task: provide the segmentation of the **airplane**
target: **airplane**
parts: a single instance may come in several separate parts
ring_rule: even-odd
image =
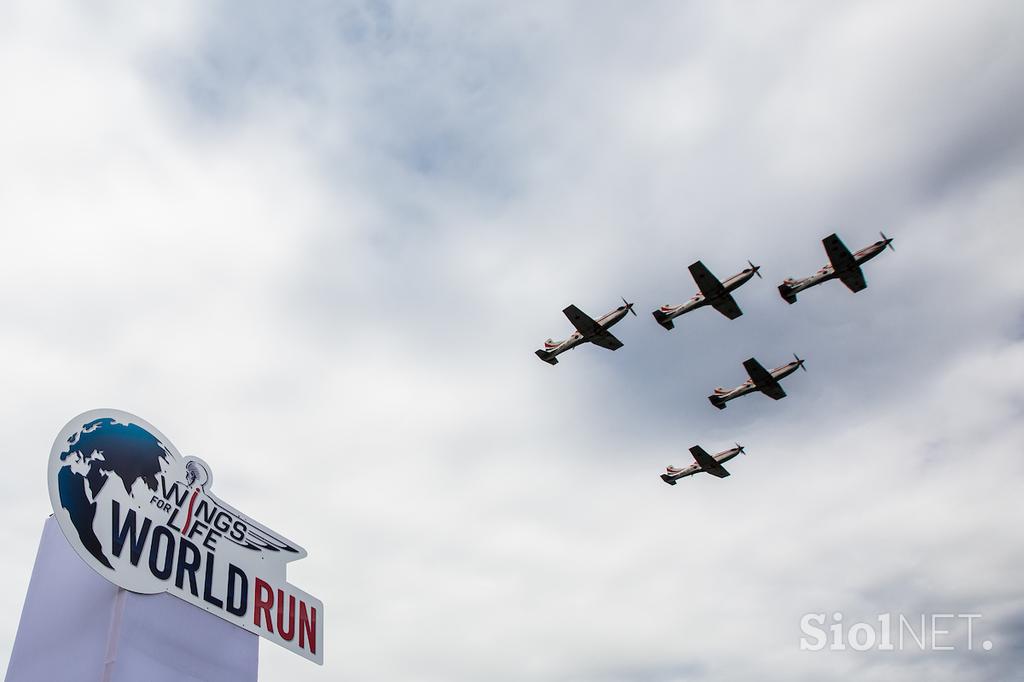
[[[775,401],[787,396],[778,381],[794,372],[798,367],[806,371],[804,367],[804,361],[794,354],[795,361],[790,362],[774,369],[769,372],[753,358],[744,361],[743,365],[750,377],[746,382],[733,389],[716,388],[713,394],[708,397],[709,401],[718,409],[725,409],[728,401],[755,391],[760,391]]]
[[[881,240],[852,254],[834,232],[822,241],[830,262],[809,277],[802,279],[787,278],[778,288],[780,295],[790,304],[796,303],[797,293],[832,279],[838,278],[854,293],[866,288],[867,284],[860,266],[880,253],[887,247],[895,251],[891,244],[893,240],[880,232]]]
[[[569,337],[561,341],[555,341],[549,338],[544,344],[544,348],[535,351],[537,357],[552,365],[558,364],[557,355],[588,342],[613,351],[624,345],[607,330],[621,320],[628,312],[636,316],[632,303],[628,303],[623,297],[623,305],[596,319],[591,318],[574,305],[567,306],[563,312],[576,329]]]
[[[661,479],[670,485],[675,485],[679,479],[701,472],[706,472],[721,479],[731,474],[721,465],[740,454],[745,454],[745,448],[737,443],[735,448],[731,448],[713,455],[709,454],[697,444],[689,449],[694,458],[695,463],[684,468],[668,466],[665,473],[661,474]]]
[[[702,306],[710,305],[731,320],[742,315],[742,311],[735,302],[730,293],[748,281],[755,273],[760,279],[759,267],[748,260],[750,267],[720,282],[700,260],[692,264],[688,268],[700,291],[681,305],[663,305],[652,313],[657,322],[667,330],[674,329],[673,319]]]

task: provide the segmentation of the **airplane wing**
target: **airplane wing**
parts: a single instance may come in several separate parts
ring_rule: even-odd
[[[834,270],[838,273],[850,269],[857,269],[857,264],[856,260],[837,235],[834,233],[823,239],[822,242]]]
[[[779,383],[775,382],[776,383],[762,387],[758,387],[761,392],[774,400],[779,400],[783,398],[787,395]]]
[[[742,315],[742,311],[732,297],[727,293],[713,300],[712,305],[716,310],[731,320],[736,318]]]
[[[595,320],[584,313],[580,309],[574,305],[570,305],[562,311],[579,332],[585,336],[589,336],[597,334],[601,328]]]
[[[716,460],[699,446],[694,446],[689,449],[695,460],[700,466],[703,471],[720,478],[726,477],[730,475],[728,471]]]
[[[701,261],[697,261],[689,266],[689,270],[702,294],[709,299],[728,294],[722,284],[707,268]]]
[[[855,265],[852,269],[845,270],[838,273],[840,279],[851,291],[855,293],[863,289],[867,286],[863,273],[860,267]]]
[[[776,379],[761,365],[754,358],[750,358],[742,363],[751,379],[754,383],[758,390],[775,400],[785,398],[786,394]]]
[[[589,339],[592,343],[601,347],[614,351],[623,346],[623,343],[610,333],[611,332],[603,331]]]

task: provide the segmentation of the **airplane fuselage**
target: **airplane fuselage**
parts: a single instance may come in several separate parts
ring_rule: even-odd
[[[724,403],[747,394],[761,390],[754,383],[752,379],[749,379],[742,384],[730,390],[719,388],[715,389],[714,395],[719,402]],[[793,361],[770,371],[771,376],[777,381],[782,379],[788,376],[798,369],[800,365],[799,361]]]
[[[704,471],[699,464],[695,463],[683,468],[667,467],[666,472],[660,476],[667,483],[673,484],[678,480],[695,474]],[[741,447],[734,447],[713,455],[713,457],[719,464],[723,464],[736,457],[741,451]]]
[[[544,349],[551,358],[590,341],[596,334],[585,335],[576,329],[569,337],[561,341],[555,341],[549,340],[544,343]],[[623,319],[628,311],[627,306],[621,306],[595,319],[595,321],[601,330],[607,330]]]
[[[683,303],[674,305],[663,305],[658,309],[665,317],[659,317],[659,323],[663,323],[704,306],[713,304],[715,299],[705,297],[703,293],[699,292]],[[748,268],[722,281],[722,285],[727,295],[741,286],[753,277],[755,273],[754,268]]]
[[[789,294],[795,295],[800,292],[841,276],[846,270],[837,270],[829,262],[809,277],[798,279],[788,278],[783,282]],[[856,268],[878,255],[886,248],[888,242],[883,239],[852,254]],[[855,268],[847,268],[851,270]]]

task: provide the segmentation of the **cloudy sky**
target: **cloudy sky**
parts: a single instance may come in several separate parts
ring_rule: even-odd
[[[290,567],[289,581],[323,599],[327,609],[326,665],[320,669],[269,643],[260,647],[265,680],[665,682],[684,680],[1008,680],[1024,664],[1024,592],[1021,588],[1024,376],[1024,6],[1017,2],[687,3],[173,3],[67,3],[27,0],[0,4],[0,308],[3,579],[0,666],[6,666],[48,502],[44,464],[53,438],[71,416],[107,406],[139,414],[214,468],[218,496],[307,547],[310,557]],[[975,635],[993,642],[993,651],[800,652],[802,614],[838,611],[850,623],[884,614],[979,613]],[[869,288],[855,295],[831,282],[786,305],[774,289],[784,277],[809,274],[826,261],[820,239],[835,230],[853,250],[874,241],[881,228],[896,245],[865,267]],[[686,265],[700,258],[722,278],[755,261],[766,275],[737,292],[744,316],[732,322],[705,309],[662,331],[648,311],[694,293]],[[570,302],[598,317],[625,296],[641,314],[615,327],[623,349],[577,348],[551,368],[532,354],[544,339],[571,331],[560,310]],[[705,400],[712,387],[741,383],[745,357],[780,365],[795,351],[808,360],[779,403],[753,395],[718,413]],[[693,443],[717,452],[738,440],[749,448],[725,481],[699,475],[671,488],[657,479],[666,464],[686,465]]]

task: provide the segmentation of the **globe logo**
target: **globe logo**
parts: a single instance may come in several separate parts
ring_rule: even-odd
[[[137,484],[155,493],[158,489],[158,476],[171,461],[171,456],[167,448],[149,431],[134,423],[122,423],[110,416],[87,422],[67,439],[67,448],[59,454],[60,465],[57,474],[60,507],[66,510],[83,547],[102,565],[113,570],[94,529],[97,506],[96,500],[106,485],[122,485],[126,493],[134,497]]]

